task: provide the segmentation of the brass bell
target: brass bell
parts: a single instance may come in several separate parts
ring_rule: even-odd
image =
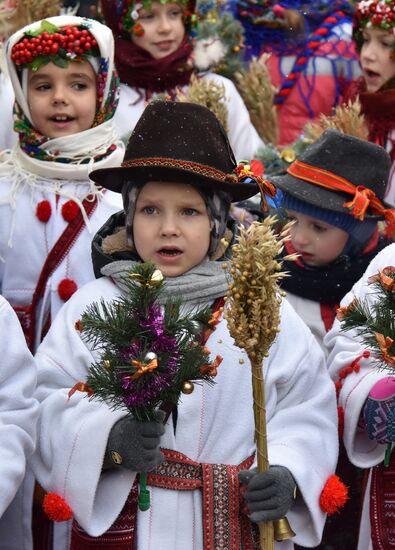
[[[284,517],[273,522],[274,528],[274,539],[277,541],[283,541],[291,538],[295,536],[295,534],[292,529],[286,517]]]

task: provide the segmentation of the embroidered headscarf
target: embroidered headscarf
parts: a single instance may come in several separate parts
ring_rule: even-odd
[[[131,35],[134,31],[138,15],[138,8],[146,7],[147,3],[138,3],[133,0],[101,0],[102,11],[106,24],[112,29],[115,39],[115,62],[120,76],[121,82],[136,88],[142,88],[151,92],[161,92],[171,90],[176,87],[188,84],[193,70],[191,61],[192,47],[189,36],[195,5],[195,0],[189,0],[184,13],[184,21],[186,32],[182,42],[176,51],[160,59],[155,59],[145,50],[133,43]]]
[[[79,206],[89,231],[91,225],[82,203],[85,197],[90,196],[101,199],[103,191],[88,177],[93,168],[110,168],[121,164],[124,154],[124,143],[118,138],[112,119],[119,99],[119,81],[114,66],[114,43],[112,33],[110,29],[96,21],[74,16],[58,16],[46,20],[48,24],[60,29],[71,27],[86,28],[95,41],[98,56],[89,59],[97,76],[97,101],[95,119],[92,127],[84,131],[64,137],[52,138],[41,135],[33,126],[28,104],[26,79],[27,81],[27,69],[11,60],[17,50],[15,46],[26,37],[27,42],[37,34],[41,35],[43,21],[38,21],[23,28],[12,35],[6,45],[5,52],[8,69],[15,95],[15,127],[19,134],[19,140],[12,150],[0,153],[0,176],[6,177],[11,184],[9,193],[1,198],[0,204],[8,204],[15,210],[18,194],[29,186],[32,190],[39,189],[72,199]],[[81,186],[81,192],[72,189],[67,185],[70,181]],[[9,243],[11,244],[15,219],[14,215],[10,229]]]
[[[15,151],[16,157],[23,167],[37,175],[53,178],[86,179],[93,163],[96,167],[113,165],[121,161],[124,150],[122,143],[118,140],[112,121],[119,98],[119,82],[114,66],[114,46],[111,30],[97,21],[73,16],[59,16],[33,23],[14,33],[7,42],[5,51],[8,68],[16,99],[14,128],[19,133],[19,141]],[[96,48],[98,56],[88,58],[97,76],[97,101],[95,118],[92,127],[76,134],[58,138],[51,138],[42,135],[34,128],[28,104],[26,85],[27,73],[26,64],[21,64],[16,57],[19,45],[25,40],[31,42],[40,38],[47,32],[46,38],[58,46],[58,54],[55,56],[53,50],[34,59],[30,66],[40,59],[41,66],[46,63],[45,57],[58,64],[60,58],[67,64],[67,57],[71,63],[74,58],[78,59],[78,52],[67,53],[61,57],[59,51],[68,52],[67,47],[63,48],[60,38],[64,27],[85,29]],[[31,62],[31,56],[26,59]]]

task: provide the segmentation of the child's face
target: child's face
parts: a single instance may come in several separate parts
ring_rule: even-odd
[[[81,63],[70,62],[66,68],[62,68],[50,63],[35,72],[29,70],[28,79],[28,102],[34,128],[42,134],[51,138],[63,137],[83,131],[91,127],[94,120],[96,109],[96,75],[91,64],[85,61]]]
[[[395,36],[390,32],[376,28],[364,29],[362,34],[363,40],[360,56],[360,61],[368,92],[375,92],[381,88],[386,82],[395,76],[395,62],[390,56]]]
[[[200,193],[190,185],[177,183],[165,183],[152,181],[144,185],[137,198],[133,222],[133,239],[136,250],[143,261],[151,261],[166,276],[175,277],[185,273],[205,260],[209,249],[211,228],[206,205]]]
[[[326,223],[318,219],[288,209],[288,218],[295,223],[290,227],[290,235],[293,246],[301,256],[305,264],[312,266],[323,266],[330,263],[340,256],[345,246],[349,236],[346,232],[332,225]]]
[[[141,36],[132,35],[132,40],[135,44],[149,52],[154,59],[160,59],[169,55],[177,50],[183,39],[185,32],[183,20],[183,9],[179,4],[172,2],[163,4],[156,0],[153,0],[151,10],[147,10],[142,7],[139,11],[139,17],[136,24],[140,24],[144,32]]]

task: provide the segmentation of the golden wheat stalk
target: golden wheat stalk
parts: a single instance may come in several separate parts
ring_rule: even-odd
[[[280,237],[274,234],[273,227],[276,222],[275,217],[268,217],[262,222],[253,222],[248,229],[241,227],[237,243],[233,247],[233,252],[229,268],[230,279],[224,315],[227,321],[230,333],[237,346],[245,350],[251,363],[252,373],[253,402],[258,471],[263,472],[269,469],[266,426],[266,408],[263,369],[263,359],[268,356],[269,350],[279,330],[280,322],[280,307],[282,296],[279,286],[279,280],[286,275],[281,270],[281,264],[277,259],[283,248],[285,240],[289,239],[286,225]],[[274,550],[273,522],[259,524],[260,532],[260,541],[262,550]]]
[[[225,86],[221,83],[220,83],[193,75],[191,78],[188,88],[185,90],[177,89],[177,100],[181,102],[189,102],[202,105],[208,108],[217,116],[227,133],[228,131],[228,109],[226,103]]]
[[[263,140],[276,146],[278,141],[278,123],[277,112],[273,103],[276,90],[272,83],[267,65],[267,62],[270,55],[265,53],[259,59],[253,58],[250,63],[247,71],[239,72],[235,74],[238,89],[247,107],[252,122],[258,133]]]
[[[304,130],[305,136],[313,141],[319,138],[322,133],[328,128],[332,128],[349,135],[362,139],[368,140],[369,131],[365,117],[361,111],[361,105],[358,98],[354,102],[350,101],[347,104],[336,107],[333,116],[328,116],[321,114],[318,122],[310,123],[307,124]]]

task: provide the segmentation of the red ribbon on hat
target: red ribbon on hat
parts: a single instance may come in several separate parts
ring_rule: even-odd
[[[262,177],[264,172],[264,165],[259,161],[254,159],[249,163],[246,161],[240,161],[234,171],[237,176],[237,182],[243,182],[246,178],[250,178],[258,185],[261,196],[263,210],[267,210],[267,203],[265,195],[267,195],[272,198],[276,195],[276,189],[274,185]]]
[[[324,169],[309,165],[297,160],[286,170],[289,174],[300,179],[331,190],[343,192],[353,196],[351,201],[343,203],[343,206],[349,209],[354,218],[363,221],[368,207],[373,214],[382,215],[387,225],[386,234],[391,238],[395,230],[395,210],[385,207],[372,190],[363,186],[356,186],[344,178]]]

